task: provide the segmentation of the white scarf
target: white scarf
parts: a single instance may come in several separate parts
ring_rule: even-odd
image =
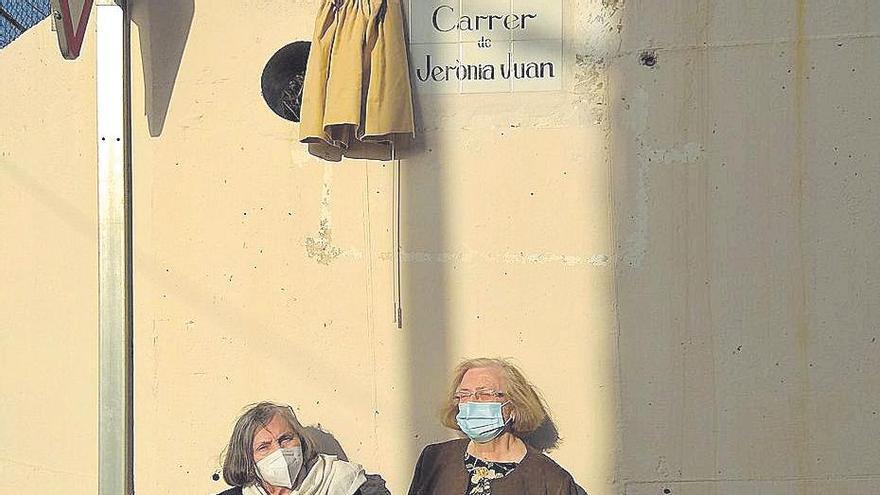
[[[317,458],[300,486],[291,492],[291,495],[352,495],[366,480],[364,470],[361,465],[340,460],[334,455],[318,454]],[[263,488],[257,483],[243,486],[242,491],[243,495],[267,495]]]

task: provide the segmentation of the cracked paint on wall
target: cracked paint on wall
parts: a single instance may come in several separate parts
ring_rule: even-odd
[[[575,4],[579,13],[576,29],[578,45],[570,47],[575,54],[572,91],[577,96],[576,103],[588,106],[591,122],[597,126],[606,120],[608,103],[607,94],[607,70],[613,58],[617,56],[620,46],[620,34],[623,28],[620,13],[624,1],[618,0],[597,2],[580,0]]]
[[[332,184],[332,167],[325,164],[324,169],[321,205],[319,227],[315,236],[311,236],[306,238],[304,243],[308,257],[324,265],[328,265],[334,260],[343,254],[343,250],[337,246],[332,244],[332,217],[331,206]]]
[[[624,264],[634,268],[640,268],[648,251],[649,241],[648,229],[651,186],[650,176],[653,170],[664,165],[681,164],[689,165],[702,161],[704,157],[704,145],[695,142],[685,143],[668,148],[655,148],[647,144],[652,141],[648,124],[648,93],[639,86],[625,107],[631,113],[628,119],[628,125],[634,136],[635,154],[638,161],[638,173],[635,191],[635,212],[631,219],[633,224],[630,235],[622,242],[619,258]]]

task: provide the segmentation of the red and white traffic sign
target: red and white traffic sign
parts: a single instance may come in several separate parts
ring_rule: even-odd
[[[52,14],[55,20],[60,50],[63,57],[69,60],[75,59],[79,56],[84,39],[87,25],[92,8],[93,0],[52,0]]]

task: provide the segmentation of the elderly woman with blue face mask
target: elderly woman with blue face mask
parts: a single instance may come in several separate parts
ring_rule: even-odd
[[[525,443],[521,437],[535,431],[547,417],[546,408],[540,396],[519,370],[508,361],[500,359],[479,358],[464,361],[455,370],[447,403],[442,413],[442,421],[445,426],[462,432],[466,438],[426,446],[417,463],[408,495],[577,495],[577,487],[571,475],[547,456]]]
[[[340,460],[336,456],[318,453],[290,406],[268,402],[262,402],[249,407],[238,419],[233,429],[223,464],[223,478],[232,487],[219,495],[361,495],[360,488],[365,481],[365,473],[360,465]]]

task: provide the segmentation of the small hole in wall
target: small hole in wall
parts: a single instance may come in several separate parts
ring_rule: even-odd
[[[662,493],[668,495],[672,493],[671,489],[667,488],[664,488]]]
[[[305,73],[311,43],[306,41],[296,41],[285,46],[276,52],[267,63],[263,71],[261,79],[261,86],[263,98],[270,109],[282,118],[295,122],[299,122]]]
[[[657,56],[655,51],[651,50],[647,50],[640,54],[640,63],[645,66],[650,68],[654,67],[657,63]]]

